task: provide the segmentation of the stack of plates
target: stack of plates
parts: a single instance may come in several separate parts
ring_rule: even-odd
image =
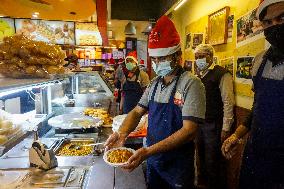
[[[112,130],[115,132],[118,131],[118,130],[120,127],[125,118],[126,118],[127,114],[122,114],[124,115],[119,115],[113,118]],[[144,115],[141,119],[140,122],[136,128],[133,132],[136,132],[142,129],[144,125],[145,124],[142,124],[145,120],[146,119],[149,117]]]

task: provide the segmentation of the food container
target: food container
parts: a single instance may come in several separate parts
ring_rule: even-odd
[[[127,161],[131,156],[132,155],[135,153],[135,150],[130,148],[122,147],[117,147],[119,148],[114,148],[109,150],[105,152],[103,158],[106,163],[111,166],[115,167],[119,167],[127,164]],[[109,157],[108,157],[110,154],[111,153],[114,151],[116,151],[117,150],[125,150],[129,152],[130,152],[130,156],[128,157],[126,161],[119,163],[114,163],[109,161]]]
[[[85,145],[93,144],[95,143],[95,139],[93,138],[78,138],[74,139],[64,139],[60,142],[59,142],[58,146],[54,149],[56,156],[91,156],[94,152],[94,146],[82,146]]]

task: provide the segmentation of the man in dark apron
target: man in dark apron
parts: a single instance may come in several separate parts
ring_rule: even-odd
[[[251,132],[244,152],[240,178],[240,189],[280,189],[284,188],[284,80],[283,82],[284,74],[284,0],[264,0],[260,5],[258,9],[257,14],[264,28],[264,35],[271,46],[267,51],[262,53],[255,57],[254,64],[252,70],[253,82],[253,86],[255,93],[252,113],[244,123],[238,127],[234,134],[225,141],[222,147],[223,154],[228,158],[231,158],[238,142],[240,138],[250,131]]]
[[[125,65],[128,72],[124,72],[124,76],[125,76],[122,80],[122,97],[123,113],[126,114],[130,112],[138,103],[143,94],[144,91],[150,82],[147,73],[139,69],[138,64],[137,66],[138,61],[137,56],[137,51],[133,51],[128,54],[128,55],[125,60]]]
[[[193,141],[197,132],[197,124],[203,121],[205,114],[205,89],[200,79],[188,72],[184,72],[179,64],[181,59],[180,42],[180,38],[172,21],[167,16],[162,16],[157,22],[156,26],[150,33],[148,46],[149,54],[151,58],[154,71],[158,75],[147,88],[138,104],[127,116],[118,132],[113,133],[106,142],[106,147],[109,148],[123,145],[128,134],[135,129],[141,118],[147,111],[149,112],[148,121],[147,147],[138,149],[132,157],[128,160],[128,164],[123,167],[127,170],[131,171],[141,164],[147,158],[147,183],[149,189],[160,189],[174,188],[185,189],[193,187],[194,175],[194,146]]]

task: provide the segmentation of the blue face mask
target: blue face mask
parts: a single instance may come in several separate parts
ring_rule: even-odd
[[[152,62],[152,67],[156,74],[159,76],[163,77],[171,73],[173,69],[172,70],[170,63],[171,65],[171,61],[164,61],[162,62],[161,62],[157,65],[156,63]]]
[[[208,66],[209,65],[206,60],[206,58],[202,58],[204,59],[197,59],[196,61],[196,65],[200,71],[201,71],[205,70]]]
[[[127,70],[132,71],[136,66],[137,65],[131,62],[128,62],[127,64],[126,62],[126,66]]]

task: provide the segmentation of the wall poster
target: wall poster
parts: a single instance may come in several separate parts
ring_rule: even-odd
[[[75,26],[76,44],[77,45],[96,45],[101,46],[102,44],[102,38],[98,28],[97,24],[92,22],[86,23],[82,23],[76,22]]]
[[[185,49],[189,49],[191,46],[191,33],[188,33],[186,36]]]
[[[186,71],[190,71],[192,73],[193,72],[194,60],[186,60],[184,64],[184,68]]]
[[[203,40],[203,35],[205,34],[201,33],[196,33],[194,34],[193,35],[193,43],[192,48],[194,49],[200,44],[202,44]]]
[[[2,42],[4,37],[9,36],[10,36],[14,35],[15,31],[14,23],[14,19],[10,18],[0,18],[0,42]]]
[[[252,82],[252,77],[251,72],[252,66],[252,62],[254,58],[253,56],[245,56],[243,57],[238,57],[237,62],[236,77],[236,81],[239,82],[249,84],[253,83]]]
[[[228,25],[227,20],[228,22],[228,16],[230,9],[229,7],[225,7],[208,16],[208,40],[209,44],[213,45],[217,45],[227,43],[228,31]]]
[[[227,42],[232,42],[233,33],[234,21],[234,15],[230,15],[228,18],[228,37]]]
[[[264,37],[263,32],[263,28],[260,21],[257,18],[256,13],[257,9],[254,9],[254,10],[241,17],[237,20],[237,47],[239,47],[245,45],[258,39]]]
[[[15,19],[16,31],[17,34],[22,34],[34,40],[48,42],[46,43],[59,44],[67,44],[74,45],[75,43],[74,26],[74,22],[56,21],[37,20],[25,19]]]

